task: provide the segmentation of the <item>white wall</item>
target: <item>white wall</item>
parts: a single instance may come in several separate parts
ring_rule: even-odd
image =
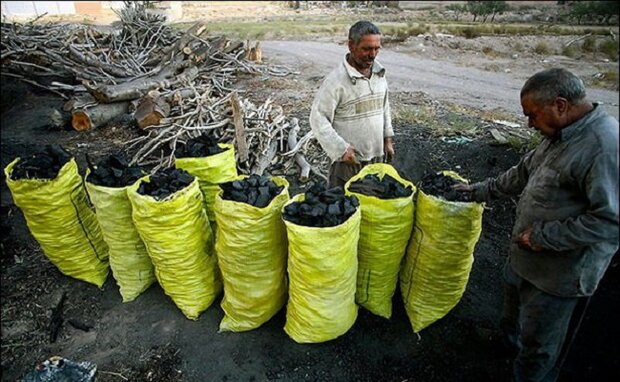
[[[1,5],[1,13],[3,17],[10,18],[14,16],[31,16],[35,17],[46,13],[50,15],[63,14],[74,14],[75,10],[74,1],[0,1]]]

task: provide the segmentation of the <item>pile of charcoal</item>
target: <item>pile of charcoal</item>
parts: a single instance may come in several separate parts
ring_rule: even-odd
[[[60,170],[73,156],[59,145],[47,145],[44,150],[36,153],[29,157],[20,159],[14,167],[11,176],[12,180],[27,179],[52,179],[56,178]]]
[[[343,188],[337,187],[326,190],[324,186],[320,184],[313,184],[305,194],[305,200],[301,202],[294,202],[288,205],[284,209],[283,218],[286,220],[298,225],[313,227],[331,227],[339,225],[345,222],[350,216],[354,214],[359,204],[358,199],[354,196],[345,196]]]
[[[202,134],[201,136],[188,140],[186,144],[177,146],[174,156],[178,158],[195,157],[202,157],[211,156],[226,151],[226,149],[222,149],[213,138]]]
[[[442,198],[448,201],[472,202],[471,193],[469,192],[458,191],[453,189],[452,186],[460,182],[449,176],[444,175],[441,173],[431,173],[424,176],[419,184],[419,188],[426,194]]]
[[[365,195],[372,196],[382,199],[392,199],[406,197],[410,196],[413,191],[411,186],[406,186],[399,182],[394,178],[387,174],[383,175],[385,176],[381,180],[377,174],[370,174],[350,184],[348,191]]]
[[[259,208],[263,208],[269,205],[274,198],[281,193],[284,187],[276,185],[269,177],[252,174],[243,180],[228,182],[219,184],[223,191],[222,199],[246,203]]]
[[[172,168],[167,168],[156,172],[150,176],[150,182],[142,182],[138,189],[138,194],[151,196],[157,200],[162,200],[171,195],[183,189],[191,184],[194,179],[194,177],[185,171],[180,169]]]
[[[87,157],[88,164],[91,172],[88,176],[88,182],[99,186],[112,187],[125,187],[132,184],[145,174],[139,166],[129,166],[128,160],[124,154],[120,153],[111,155],[99,161],[96,165],[92,165],[88,156]]]

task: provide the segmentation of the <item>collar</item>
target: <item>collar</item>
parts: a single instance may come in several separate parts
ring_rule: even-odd
[[[346,72],[354,85],[358,79],[362,79],[367,78],[362,74],[356,69],[348,63],[347,58],[350,55],[347,53],[344,58],[343,62]],[[371,69],[373,75],[377,75],[381,77],[385,76],[385,69],[382,64],[375,60]]]
[[[593,109],[582,117],[576,121],[561,130],[558,135],[558,141],[564,141],[570,139],[581,131],[583,127],[587,125],[595,118],[600,114],[602,109],[598,107],[600,105],[597,103],[593,103]]]

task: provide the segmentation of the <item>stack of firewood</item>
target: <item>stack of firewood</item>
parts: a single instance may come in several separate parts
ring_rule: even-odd
[[[89,26],[43,24],[32,22],[21,24],[2,24],[2,37],[0,49],[3,76],[11,76],[56,93],[67,100],[57,119],[61,124],[68,120],[75,130],[81,131],[103,126],[122,116],[130,114],[145,134],[127,143],[127,152],[131,158],[131,164],[152,165],[154,170],[172,166],[176,145],[202,134],[208,135],[220,142],[235,144],[238,167],[243,174],[255,173],[261,175],[268,169],[286,173],[295,162],[302,167],[302,180],[307,180],[311,169],[316,176],[325,177],[324,154],[314,146],[313,152],[316,157],[309,162],[304,158],[312,136],[308,135],[297,142],[298,129],[294,129],[281,108],[268,100],[259,106],[239,96],[242,90],[231,88],[237,73],[261,73],[271,75],[287,75],[291,73],[287,68],[270,66],[249,59],[250,47],[242,42],[229,40],[224,36],[209,36],[205,23],[197,23],[183,33],[166,26],[164,17],[150,13],[141,2],[126,2],[125,8],[117,12],[121,22],[120,30],[103,32]]]

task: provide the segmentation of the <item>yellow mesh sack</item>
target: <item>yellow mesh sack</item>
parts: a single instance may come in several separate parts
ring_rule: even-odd
[[[444,316],[459,302],[465,290],[474,259],[473,252],[481,232],[483,205],[478,203],[451,202],[426,194],[419,190],[417,195],[413,233],[407,251],[400,275],[400,286],[407,314],[415,333],[419,332]],[[463,182],[468,182],[452,171],[443,171],[444,175],[450,176]]]
[[[357,270],[357,247],[359,238],[360,212],[359,208],[346,222],[334,227],[308,227],[295,224],[285,220],[288,238],[289,255],[288,260],[289,296],[284,331],[297,343],[318,343],[334,339],[348,331],[356,321],[358,308],[355,302],[355,293]],[[304,200],[305,194],[298,194],[285,205]]]
[[[150,286],[155,280],[154,270],[151,260],[132,220],[132,207],[127,195],[128,187],[108,187],[96,185],[88,181],[88,171],[85,183],[91,201],[95,208],[97,219],[101,228],[104,239],[109,248],[109,261],[113,276],[117,282],[123,302],[131,302]]]
[[[397,286],[400,267],[412,230],[414,209],[413,198],[416,189],[414,185],[400,176],[394,167],[388,164],[378,163],[366,166],[346,183],[345,190],[347,195],[354,195],[360,200],[361,212],[360,237],[358,247],[358,268],[356,294],[356,302],[374,314],[387,318],[391,318],[392,310],[392,298]],[[408,197],[389,199],[384,199],[348,191],[351,184],[371,174],[377,174],[381,180],[387,174],[394,178],[400,183],[406,186],[411,186],[413,193]]]
[[[282,206],[289,198],[287,181],[280,177],[272,177],[272,181],[279,186],[284,186],[283,190],[264,208],[255,207],[245,203],[222,199],[222,190],[217,195],[215,201],[215,214],[217,225],[216,253],[224,284],[224,295],[221,305],[225,313],[220,325],[220,331],[231,331],[238,332],[251,330],[257,328],[274,316],[282,307],[286,301],[287,294],[286,273],[287,241],[285,227],[281,217]],[[247,178],[243,176],[238,179]]]
[[[235,180],[238,176],[235,158],[234,145],[221,143],[217,145],[226,151],[207,157],[193,158],[175,158],[175,164],[176,168],[182,169],[199,179],[200,188],[204,196],[204,204],[211,227],[214,233],[216,226],[215,215],[213,210],[216,196],[220,189],[218,184]]]
[[[21,158],[17,158],[4,169],[6,180],[14,201],[23,213],[30,231],[50,261],[65,275],[94,284],[101,288],[106,280],[109,268],[108,261],[108,248],[103,239],[95,214],[90,206],[75,159],[72,159],[61,168],[55,179],[12,179],[12,171]]]
[[[132,218],[154,266],[156,278],[166,294],[170,297],[187,318],[194,320],[211,305],[220,292],[222,287],[216,258],[213,248],[213,237],[203,206],[203,197],[196,178],[190,185],[162,200],[157,200],[150,196],[142,195],[137,192],[141,182],[150,182],[148,175],[128,188],[128,194],[132,207]]]

